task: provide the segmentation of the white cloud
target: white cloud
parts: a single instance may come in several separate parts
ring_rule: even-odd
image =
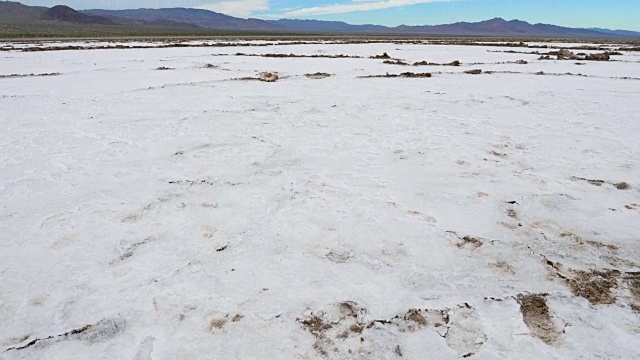
[[[327,5],[298,9],[284,12],[278,15],[285,16],[301,16],[320,15],[366,11],[376,10],[413,5],[425,3],[444,2],[458,1],[456,0],[353,0],[349,3],[343,4]]]
[[[269,0],[223,0],[216,2],[199,6],[198,8],[210,10],[228,15],[240,17],[248,17],[257,12],[269,10]]]

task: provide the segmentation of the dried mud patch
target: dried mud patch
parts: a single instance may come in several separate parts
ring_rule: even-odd
[[[371,359],[400,357],[403,350],[398,346],[387,346],[386,344],[398,344],[405,334],[421,331],[432,331],[438,334],[449,347],[461,356],[477,353],[488,337],[481,331],[480,320],[474,308],[467,304],[445,309],[427,309],[413,308],[389,318],[383,319],[370,317],[366,308],[353,301],[345,301],[334,305],[323,311],[313,311],[303,318],[297,320],[301,327],[316,339],[312,349],[321,356],[338,359],[353,358],[353,354],[367,354]]]
[[[620,272],[616,270],[605,270],[601,271],[594,270],[590,271],[577,271],[575,277],[567,281],[574,295],[585,298],[593,305],[604,304],[611,304],[615,303],[616,299],[615,291],[618,287],[618,279]]]
[[[562,332],[557,329],[554,323],[544,295],[540,294],[519,294],[517,297],[517,301],[520,305],[521,314],[522,314],[524,322],[532,334],[547,344],[552,345],[556,344],[560,341]]]

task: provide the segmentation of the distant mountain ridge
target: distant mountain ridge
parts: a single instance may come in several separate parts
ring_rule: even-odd
[[[105,17],[83,14],[67,6],[61,5],[57,5],[44,12],[43,19],[48,20],[56,20],[64,22],[68,22],[78,24],[90,24],[111,25],[115,25],[115,22]]]
[[[110,10],[97,9],[77,11],[66,6],[56,6],[52,8],[27,6],[16,2],[0,2],[0,31],[4,25],[13,24],[47,26],[47,24],[68,24],[79,27],[85,26],[123,27],[148,27],[172,29],[190,28],[208,31],[212,30],[302,34],[359,34],[384,35],[427,35],[466,36],[552,38],[605,38],[614,39],[635,38],[640,39],[640,32],[594,28],[586,29],[565,27],[547,24],[532,24],[519,20],[506,20],[498,18],[477,22],[459,22],[451,24],[415,26],[402,25],[393,27],[372,24],[362,25],[355,25],[337,21],[283,19],[277,20],[243,19],[203,9],[181,8]]]
[[[143,9],[119,10],[103,10],[97,9],[81,11],[87,14],[133,20],[150,21],[148,22],[161,21],[171,21],[179,23],[188,23],[205,29],[226,30],[278,31],[282,31],[283,29],[266,21],[258,19],[242,19],[211,11],[202,9],[180,8],[150,9]]]

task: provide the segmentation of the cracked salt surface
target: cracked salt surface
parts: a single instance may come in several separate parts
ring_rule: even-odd
[[[55,76],[18,76],[1,78],[0,229],[0,359],[174,359],[178,358],[273,359],[419,359],[423,358],[522,359],[631,359],[640,357],[640,204],[639,86],[640,70],[630,51],[610,62],[538,61],[536,55],[497,53],[488,47],[396,44],[325,44],[254,47],[4,52],[2,75],[59,74]],[[420,66],[420,72],[432,72],[431,78],[367,78],[397,70],[372,56],[385,53],[404,62],[461,63],[460,67]],[[359,58],[234,56],[239,52],[247,54],[349,55]],[[262,71],[280,75],[274,83],[231,80],[258,76]],[[484,75],[463,75],[480,61]],[[550,74],[582,73],[589,76],[534,76],[539,71]],[[313,79],[304,74],[331,74]]]

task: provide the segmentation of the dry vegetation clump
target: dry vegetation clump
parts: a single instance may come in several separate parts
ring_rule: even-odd
[[[533,335],[537,337],[547,344],[550,345],[556,344],[560,338],[560,331],[557,330],[554,324],[544,295],[540,294],[519,294],[517,298],[524,321],[527,327]]]

